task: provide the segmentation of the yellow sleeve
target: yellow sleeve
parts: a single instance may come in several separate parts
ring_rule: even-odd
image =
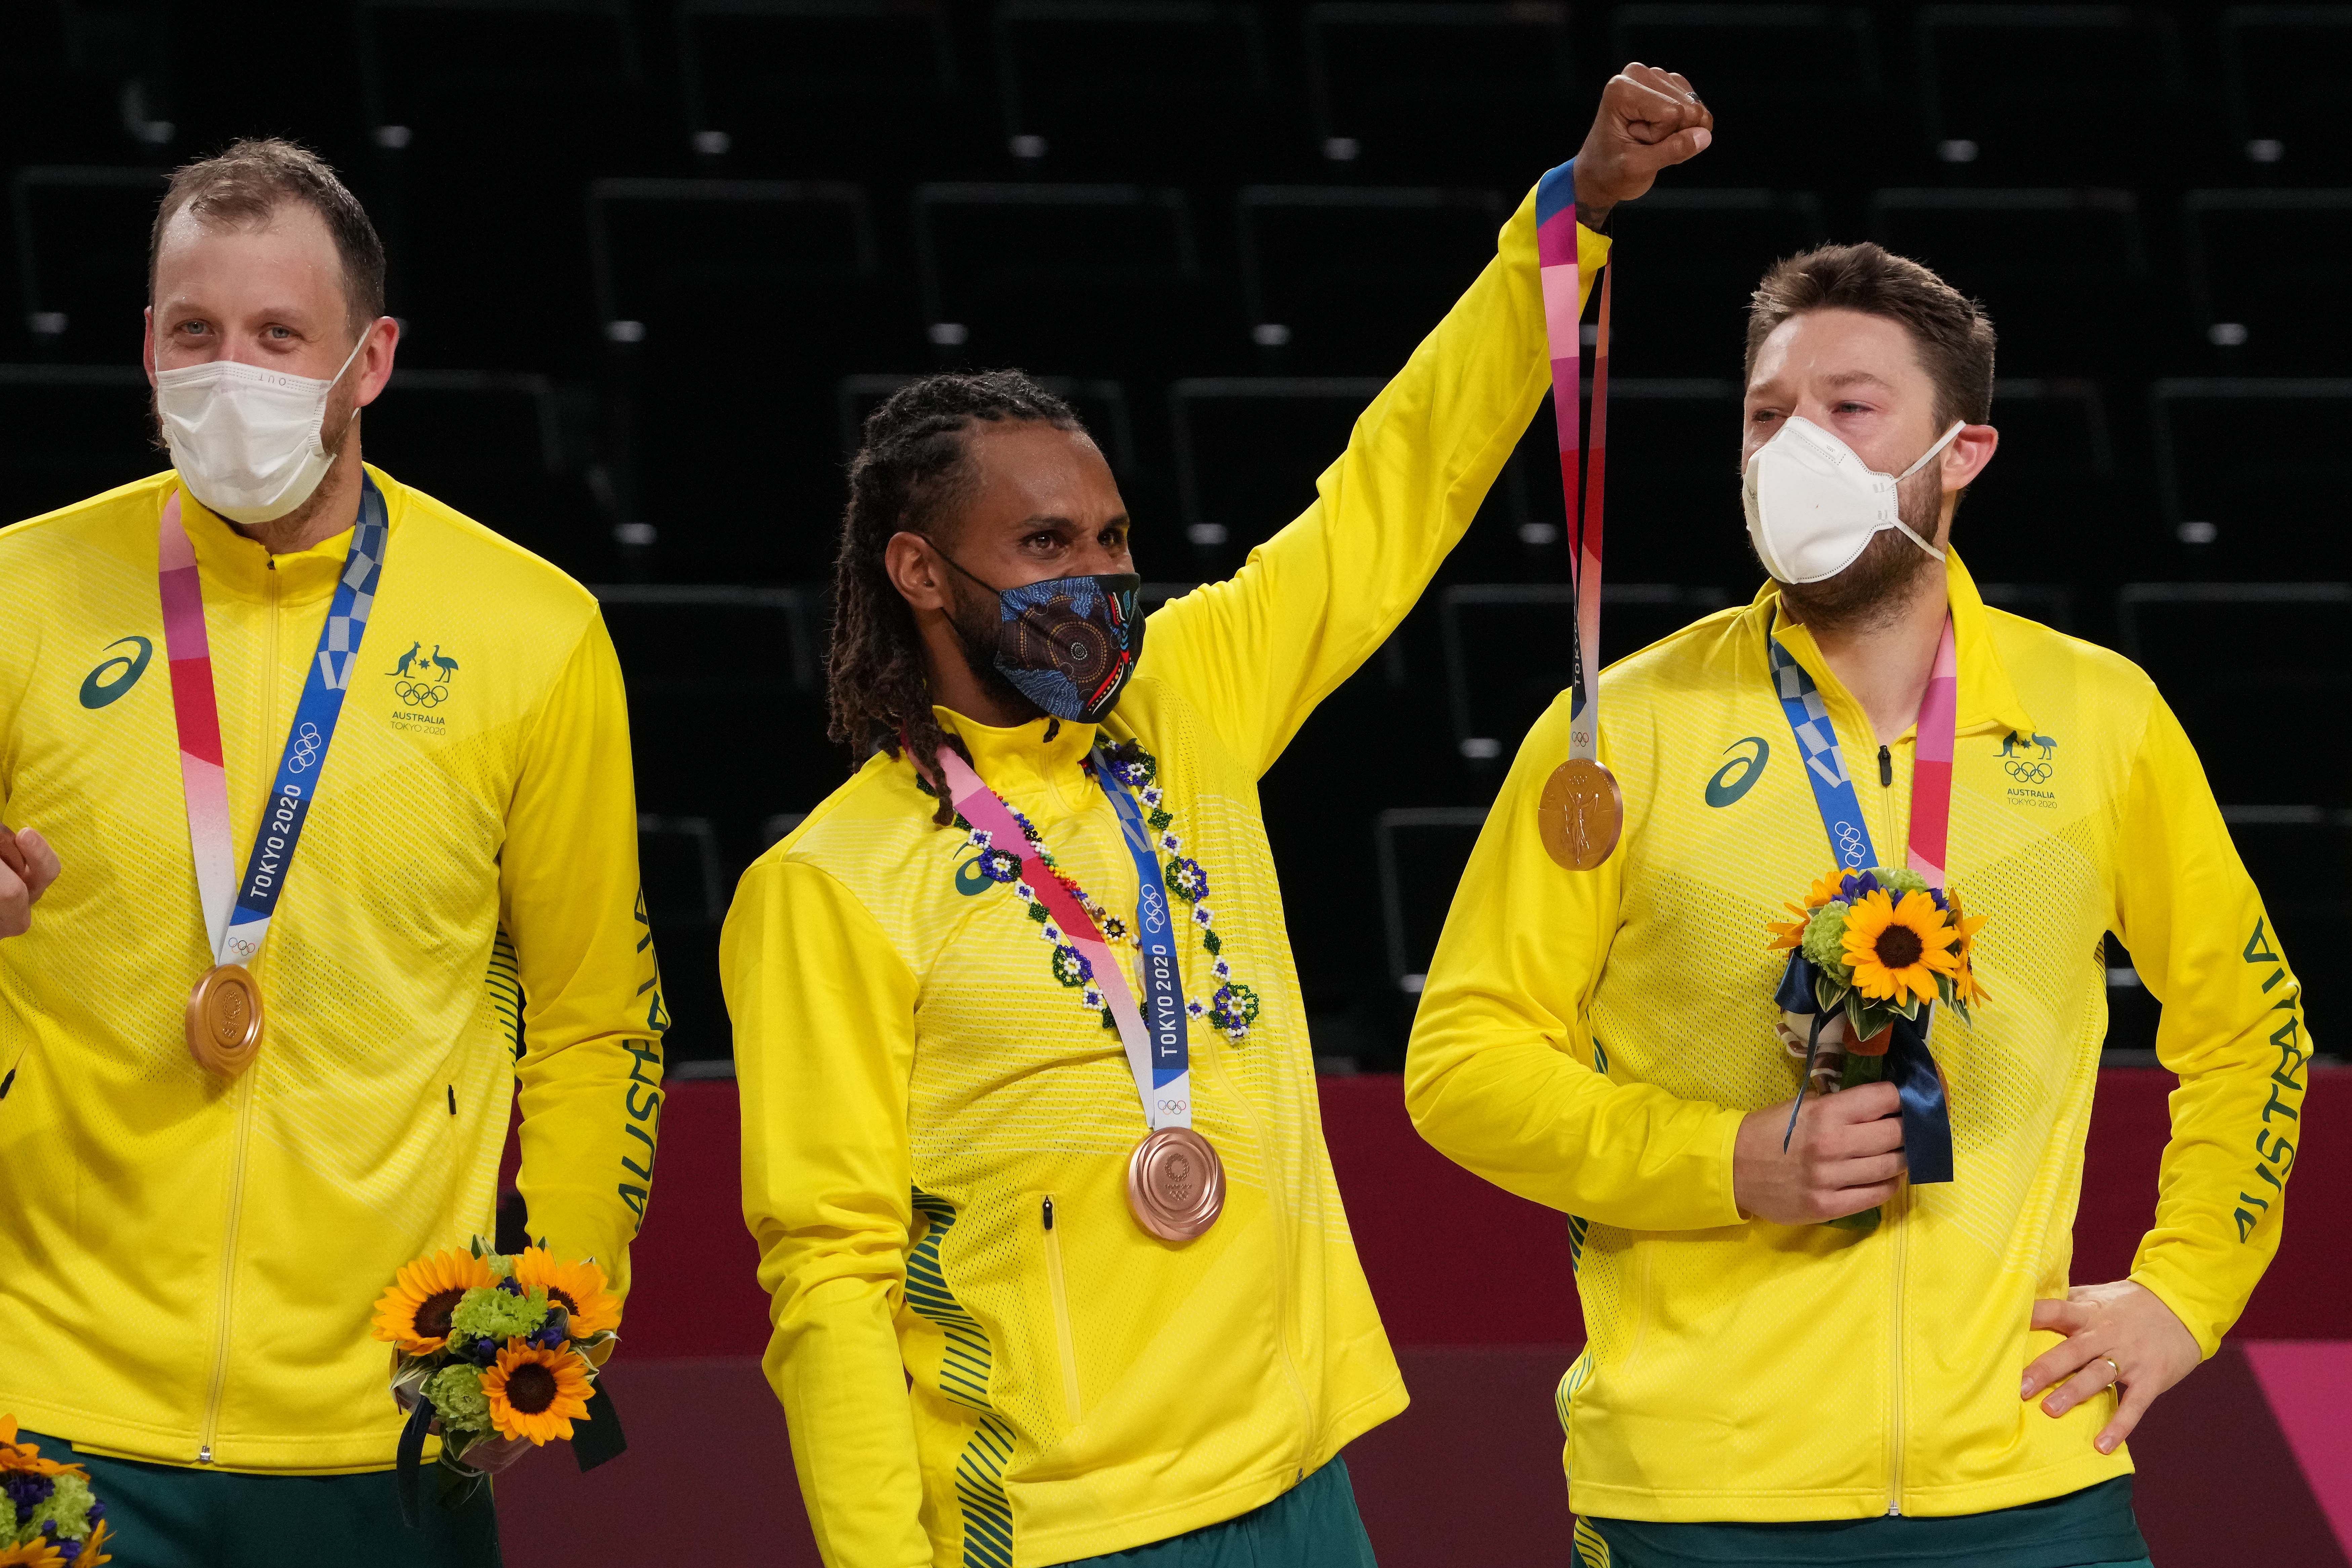
[[[1532,191],[1502,231],[1496,257],[1357,421],[1345,452],[1318,479],[1318,500],[1297,519],[1255,550],[1236,576],[1172,600],[1149,621],[1139,673],[1166,680],[1187,696],[1236,755],[1267,770],[1313,709],[1374,652],[1409,611],[1466,529],[1549,386],[1549,371]],[[1580,282],[1586,296],[1609,251],[1606,238],[1579,227]]]
[[[661,1033],[667,1026],[639,878],[631,751],[625,691],[617,658],[602,617],[593,617],[541,709],[526,743],[501,856],[502,922],[513,944],[524,998],[525,1049],[516,1067],[521,1114],[519,1188],[528,1205],[530,1231],[560,1256],[595,1258],[619,1294],[629,1289],[628,1248],[646,1210],[662,1093]]]
[[[2155,1223],[2139,1246],[2130,1278],[2158,1294],[2189,1329],[2208,1357],[2237,1318],[2280,1243],[2284,1183],[2304,1137],[2303,1109],[2312,1045],[2304,1026],[2301,989],[2234,847],[2193,749],[2168,706],[2155,699],[2134,767],[2117,846],[2116,926],[2143,981],[2162,1006],[2157,1038],[2158,1058],[2180,1081],[2170,1098],[2171,1135],[2163,1156]]]
[[[1645,1082],[1615,1083],[1595,1068],[1588,1010],[1619,925],[1624,847],[1594,872],[1570,872],[1553,861],[1542,845],[1536,810],[1548,775],[1568,753],[1569,701],[1561,697],[1529,732],[1491,810],[1458,889],[1423,988],[1404,1069],[1406,1103],[1416,1127],[1433,1146],[1470,1171],[1520,1196],[1607,1225],[1643,1230],[1696,1229],[1741,1223],[1733,1196],[1732,1157],[1742,1111],[1676,1097]]]
[[[761,1252],[760,1282],[771,1294],[772,1331],[763,1367],[785,1413],[806,1513],[827,1568],[929,1568],[931,1546],[920,1521],[921,1480],[907,1381],[894,1328],[913,1224],[908,1098],[915,1040],[916,979],[864,907],[830,874],[802,862],[757,863],[740,884],[720,939],[721,973],[734,1033],[742,1121],[743,1214]]]

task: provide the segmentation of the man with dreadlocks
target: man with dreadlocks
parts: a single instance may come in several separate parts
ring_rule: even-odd
[[[1105,460],[1068,408],[1015,372],[933,377],[901,390],[871,416],[849,479],[830,662],[832,731],[864,765],[744,877],[721,942],[742,1099],[745,1203],[775,1324],[765,1367],[786,1412],[808,1517],[830,1568],[1033,1568],[1135,1551],[1157,1568],[1244,1560],[1265,1568],[1360,1568],[1372,1561],[1339,1451],[1406,1402],[1349,1232],[1320,1132],[1310,1050],[1256,785],[1310,710],[1390,635],[1465,529],[1546,390],[1549,368],[1532,195],[1501,233],[1499,254],[1363,416],[1312,506],[1227,582],[1198,589],[1139,622],[1126,510]],[[1636,65],[1610,82],[1572,177],[1584,279],[1606,258],[1593,225],[1711,140],[1711,120],[1683,78]]]

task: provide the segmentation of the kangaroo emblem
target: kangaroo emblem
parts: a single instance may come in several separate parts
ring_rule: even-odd
[[[440,646],[436,644],[435,649],[428,661],[436,668],[444,683],[459,668],[458,662],[441,654]]]
[[[421,641],[412,643],[412,647],[401,656],[394,670],[390,673],[397,677],[404,678],[409,676],[421,652]]]
[[[2016,749],[2021,742],[2040,747],[2040,758],[2045,762],[2051,759],[2058,743],[2054,738],[2037,733],[2029,738],[2014,733],[2006,738],[2000,754],[2003,759],[2016,754]]]

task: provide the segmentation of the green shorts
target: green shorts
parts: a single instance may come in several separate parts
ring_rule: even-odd
[[[411,1531],[401,1521],[392,1471],[317,1476],[245,1474],[112,1458],[81,1453],[61,1439],[27,1431],[21,1439],[38,1444],[43,1458],[83,1465],[107,1510],[111,1557],[121,1568],[240,1568],[261,1563],[335,1563],[340,1568],[500,1568],[498,1526],[488,1486],[460,1510],[444,1510],[434,1500],[433,1476],[423,1477],[423,1527]]]
[[[1083,1560],[1065,1568],[1376,1568],[1375,1559],[1361,1522],[1344,1461],[1337,1457],[1269,1504],[1231,1520],[1145,1546]]]

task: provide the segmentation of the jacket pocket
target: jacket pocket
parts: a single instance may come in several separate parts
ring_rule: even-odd
[[[1044,1254],[1067,1422],[1073,1428],[1080,1423],[1083,1414],[1078,1366],[1069,1310],[1055,1201],[1050,1194],[1042,1198],[1041,1215]]]

